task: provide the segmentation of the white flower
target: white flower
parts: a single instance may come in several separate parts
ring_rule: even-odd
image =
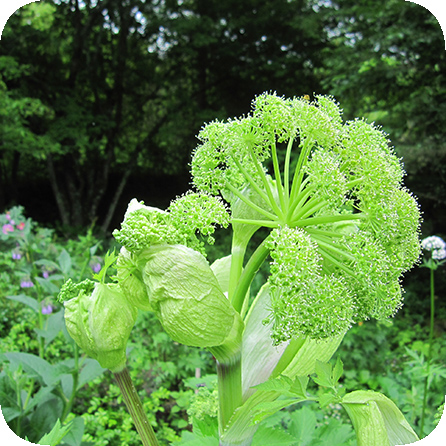
[[[431,236],[422,240],[421,245],[422,243],[422,248],[428,251],[445,250],[446,248],[446,244],[443,239],[437,236]]]
[[[422,240],[421,244],[423,249],[427,250],[432,252],[432,258],[435,260],[441,260],[446,258],[446,242],[441,238],[437,236],[431,236]]]
[[[434,249],[432,252],[432,258],[436,260],[441,260],[446,258],[446,249],[444,248],[440,248],[442,249]]]

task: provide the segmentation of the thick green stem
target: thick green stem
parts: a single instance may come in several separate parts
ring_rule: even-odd
[[[428,389],[428,385],[430,370],[432,351],[433,340],[434,334],[434,317],[435,313],[434,300],[434,269],[430,267],[430,304],[431,308],[430,315],[430,324],[429,341],[429,345],[428,354],[426,359],[427,363],[427,370],[424,385],[423,403],[422,410],[420,425],[420,431],[419,436],[421,440],[423,438],[425,418],[425,412],[427,403]]]
[[[131,379],[128,369],[125,367],[122,371],[114,373],[115,378],[123,396],[125,403],[134,422],[137,430],[141,438],[142,444],[145,446],[159,446],[157,439],[145,413],[144,413],[142,404]]]
[[[258,270],[269,254],[269,249],[265,247],[266,242],[266,238],[258,247],[249,260],[246,265],[241,275],[236,288],[233,296],[232,303],[237,312],[241,312],[246,295],[249,288],[254,277]]]
[[[219,432],[221,436],[223,434],[228,424],[236,409],[240,407],[243,403],[242,394],[241,365],[241,356],[239,353],[231,362],[225,363],[221,363],[217,361],[218,389],[219,399]]]

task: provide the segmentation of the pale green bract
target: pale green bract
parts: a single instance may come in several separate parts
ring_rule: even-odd
[[[223,293],[217,279],[205,258],[199,253],[190,248],[180,245],[157,245],[150,248],[145,255],[145,265],[142,273],[144,282],[147,287],[150,304],[167,332],[173,340],[191,346],[206,347],[231,346],[233,351],[240,348],[243,321]]]
[[[64,303],[65,311],[65,319],[67,331],[77,344],[81,348],[91,357],[97,360],[103,368],[107,368],[114,372],[120,372],[126,365],[126,346],[137,315],[137,309],[129,303],[118,284],[107,284],[88,280],[75,284],[69,279],[63,286],[59,295],[59,300]]]

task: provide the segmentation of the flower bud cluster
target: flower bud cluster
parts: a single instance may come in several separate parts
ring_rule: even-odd
[[[120,230],[115,230],[113,234],[117,241],[123,245],[128,251],[135,253],[156,244],[183,244],[204,253],[203,243],[197,237],[197,233],[208,237],[208,242],[213,242],[212,234],[214,233],[216,224],[227,228],[229,221],[229,215],[224,203],[220,198],[204,194],[188,193],[172,202],[170,208],[166,211],[146,206],[134,199],[130,203]]]

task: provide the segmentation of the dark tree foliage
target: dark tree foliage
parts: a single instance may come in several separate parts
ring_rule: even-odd
[[[396,0],[377,2],[373,0],[344,0],[331,2],[317,8],[328,32],[330,47],[324,51],[323,85],[340,101],[349,117],[364,116],[382,126],[389,133],[397,151],[403,158],[408,175],[405,183],[418,197],[425,216],[423,231],[428,235],[434,233],[445,234],[444,223],[446,216],[446,144],[442,135],[446,124],[446,84],[445,69],[446,57],[444,37],[437,19],[426,9],[411,2]]]
[[[304,1],[183,1],[103,0],[82,2],[78,0],[43,1],[21,9],[9,21],[1,43],[2,65],[16,64],[23,72],[14,78],[1,71],[5,89],[9,98],[28,97],[42,106],[42,112],[22,117],[22,127],[32,135],[40,136],[41,143],[27,141],[28,154],[19,158],[18,151],[11,141],[2,141],[3,171],[13,168],[14,175],[3,175],[4,190],[3,203],[20,200],[17,192],[9,187],[19,175],[50,184],[62,224],[78,226],[89,224],[100,216],[102,227],[107,229],[117,204],[130,177],[139,178],[140,189],[162,174],[184,178],[195,142],[195,135],[204,121],[239,114],[248,107],[254,95],[266,90],[275,90],[284,94],[302,94],[321,89],[313,70],[321,64],[320,51],[325,43],[316,14]],[[163,192],[152,187],[152,194]]]
[[[248,110],[251,98],[264,91],[273,91],[288,96],[321,93],[333,94],[344,107],[346,117],[363,116],[382,125],[389,133],[409,172],[406,183],[420,198],[426,221],[426,232],[440,232],[445,210],[445,151],[442,133],[445,117],[444,39],[436,19],[424,8],[402,0],[377,1],[267,0],[41,0],[22,8],[8,21],[0,42],[0,123],[2,136],[0,144],[0,207],[23,204],[45,222],[57,220],[66,226],[84,227],[94,222],[106,231],[118,223],[128,200],[134,196],[161,207],[189,187],[188,166],[198,131],[204,122],[236,116]]]

